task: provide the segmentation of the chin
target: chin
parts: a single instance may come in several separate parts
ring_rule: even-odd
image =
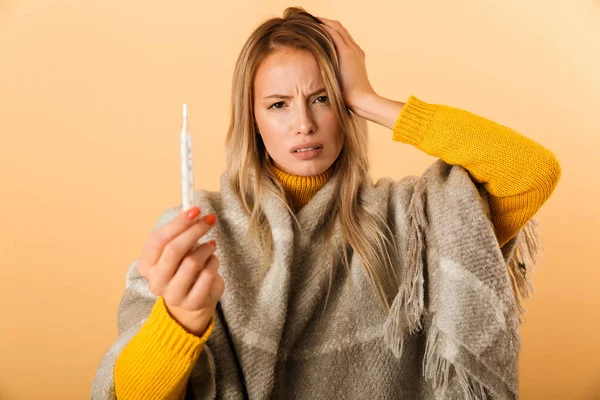
[[[302,165],[295,168],[295,175],[304,176],[313,176],[321,174],[327,170],[331,165],[333,163],[326,163],[322,162],[318,162],[310,163],[306,162],[306,165]]]
[[[313,160],[309,160],[303,161],[293,160],[293,162],[285,164],[275,162],[274,165],[279,169],[289,174],[300,176],[313,176],[318,175],[324,172],[334,164],[335,160],[331,161],[327,161],[322,159],[315,159]]]

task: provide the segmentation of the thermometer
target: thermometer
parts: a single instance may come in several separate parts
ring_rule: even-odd
[[[192,207],[193,201],[194,186],[193,173],[192,146],[191,126],[189,125],[187,104],[183,104],[183,122],[180,137],[181,174],[182,200],[182,210],[185,211]]]

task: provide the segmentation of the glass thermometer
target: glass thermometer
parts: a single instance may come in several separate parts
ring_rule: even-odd
[[[194,185],[193,172],[192,147],[192,141],[191,128],[188,119],[188,113],[187,104],[183,104],[183,122],[180,137],[181,174],[182,200],[182,210],[185,211],[193,206],[193,202]]]

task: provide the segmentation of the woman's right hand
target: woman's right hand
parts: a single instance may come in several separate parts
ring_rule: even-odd
[[[150,291],[156,295],[163,297],[168,310],[172,317],[190,333],[201,336],[209,325],[217,304],[224,290],[224,281],[217,271],[220,262],[214,254],[217,244],[213,241],[199,245],[198,240],[211,229],[216,221],[216,214],[210,214],[204,217],[199,217],[200,211],[198,207],[193,207],[180,213],[177,217],[154,232],[146,242],[137,266],[139,273],[147,279]]]

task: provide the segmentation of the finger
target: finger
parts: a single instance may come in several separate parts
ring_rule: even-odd
[[[199,276],[183,303],[186,308],[195,309],[205,307],[219,299],[223,291],[224,283],[222,278],[218,273],[219,260],[216,256],[212,255],[207,262],[205,268],[201,271]]]
[[[338,29],[338,30],[344,41],[349,47],[353,47],[357,49],[358,50],[362,51],[362,50],[358,45],[350,34],[348,30],[342,25],[338,23],[339,24]]]
[[[152,276],[151,282],[154,288],[163,288],[172,278],[179,267],[183,259],[192,248],[197,244],[198,240],[206,234],[214,225],[214,214],[209,214],[201,220],[172,240],[166,245],[153,271],[149,271]]]
[[[180,266],[173,277],[168,283],[163,296],[166,302],[171,305],[180,306],[183,301],[186,297],[197,280],[201,272],[207,266],[207,261],[214,253],[216,246],[211,243],[204,243],[193,250],[184,258]]]
[[[196,213],[200,209],[196,206],[184,211],[180,209],[180,213],[171,221],[161,227],[153,233],[146,243],[142,251],[138,268],[141,272],[151,266],[156,264],[164,250],[164,247],[172,240],[198,222],[202,217],[200,211],[195,218],[191,219],[186,215],[195,208],[197,208]]]
[[[334,28],[339,34],[342,38],[343,42],[348,46],[352,45],[358,47],[358,46],[348,31],[339,21],[327,19],[328,18],[323,18],[325,25]]]
[[[322,26],[334,37],[334,41],[339,40],[341,45],[342,44],[348,47],[348,43],[347,43],[342,35],[334,25],[333,23],[334,21],[322,17],[318,17],[322,22]]]
[[[344,40],[340,33],[334,28],[328,25],[322,25],[331,36],[338,51],[342,51],[347,48],[348,48],[348,45]]]
[[[349,32],[344,26],[343,29],[349,41],[358,49],[360,49],[360,47],[355,41],[352,36]]]

